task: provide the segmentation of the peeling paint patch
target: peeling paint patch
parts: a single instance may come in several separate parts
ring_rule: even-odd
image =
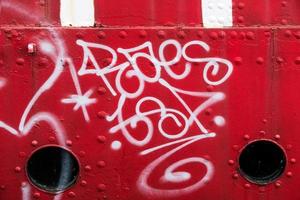
[[[94,0],[61,0],[60,3],[60,15],[61,25],[64,26],[84,27],[89,26],[94,26],[95,18],[94,4]]]

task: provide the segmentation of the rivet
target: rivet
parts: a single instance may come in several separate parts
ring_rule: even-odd
[[[77,31],[76,36],[78,39],[83,39],[84,38],[84,34],[80,32],[78,32]]]
[[[278,134],[277,134],[273,137],[277,140],[279,140],[281,136]]]
[[[277,188],[281,187],[281,181],[276,181],[275,184],[276,189]]]
[[[11,29],[9,28],[5,28],[4,31],[4,33],[10,33],[11,31]]]
[[[23,158],[27,155],[26,154],[25,152],[19,152],[19,157]]]
[[[246,134],[242,137],[246,140],[249,140],[250,138],[251,137],[247,134]]]
[[[66,143],[68,146],[72,146],[73,142],[71,140],[67,140]]]
[[[252,186],[248,183],[246,183],[245,185],[244,183],[244,188],[248,189]]]
[[[68,197],[72,197],[71,198],[77,197],[76,196],[75,192],[72,192],[72,191],[68,193]]]
[[[84,170],[88,172],[92,170],[92,167],[90,165],[86,165],[84,168]]]
[[[238,34],[236,31],[231,31],[230,34],[231,38],[237,38]]]
[[[228,164],[230,165],[234,165],[235,163],[235,161],[233,160],[228,160]]]
[[[244,40],[246,36],[246,33],[242,31],[242,32],[239,33],[239,39]]]
[[[295,64],[298,65],[300,65],[300,57],[297,57],[295,60]]]
[[[294,33],[294,36],[297,38],[295,39],[300,39],[300,31],[298,31]]]
[[[106,185],[104,184],[98,184],[97,188],[99,192],[107,190],[106,189]]]
[[[220,31],[219,30],[218,35],[220,39],[224,39],[226,36],[226,32],[224,31]]]
[[[144,30],[140,30],[139,33],[140,38],[144,38],[147,37],[147,32]]]
[[[19,35],[18,31],[16,30],[12,30],[11,32],[13,37],[18,37]]]
[[[176,25],[175,22],[168,21],[164,23],[163,26],[167,26],[172,27]]]
[[[209,36],[211,39],[216,40],[218,38],[218,34],[216,32],[212,31],[213,32],[210,32]]]
[[[41,6],[45,6],[46,3],[45,0],[40,0],[39,5]]]
[[[48,139],[49,142],[55,142],[56,139],[54,138],[56,137],[50,136]]]
[[[291,158],[290,161],[293,165],[294,164],[296,163],[296,159],[295,158]]]
[[[269,31],[265,31],[264,33],[265,37],[270,38],[271,36],[271,32]]]
[[[5,190],[6,186],[4,185],[0,185],[0,189],[3,190]]]
[[[102,168],[106,166],[106,165],[105,161],[98,161],[97,163],[97,167]]]
[[[276,61],[278,64],[282,64],[284,62],[283,58],[279,57],[278,58],[277,56]]]
[[[206,6],[210,9],[213,9],[214,8],[214,4],[212,3],[210,3]]]
[[[268,120],[266,119],[262,119],[262,123],[266,124]]]
[[[97,137],[97,141],[100,143],[104,143],[106,141],[106,137],[102,135],[98,136]]]
[[[238,179],[239,178],[239,174],[238,173],[234,173],[232,176],[233,179]]]
[[[108,114],[104,111],[99,111],[97,114],[98,118],[103,119],[105,119]]]
[[[253,32],[247,32],[246,34],[246,38],[249,40],[254,40],[255,38],[255,36]]]
[[[208,18],[209,22],[214,23],[216,22],[217,18],[214,16],[212,15]]]
[[[127,33],[126,31],[120,31],[119,36],[119,37],[124,39],[125,38],[126,38],[128,34]]]
[[[77,134],[75,137],[78,141],[80,139],[80,135]]]
[[[212,111],[212,109],[211,108],[207,108],[205,111],[205,115],[211,115]]]
[[[242,9],[246,6],[245,5],[243,2],[239,2],[237,6],[239,10],[240,9]]]
[[[290,30],[286,30],[284,34],[285,36],[289,38],[290,37],[292,36],[292,32]]]
[[[33,197],[37,199],[40,198],[41,194],[38,192],[34,192]]]
[[[212,85],[208,85],[206,88],[206,89],[208,92],[212,92],[214,90],[214,86]]]
[[[160,29],[157,33],[158,37],[162,39],[166,37],[166,35],[165,31],[161,30]]]
[[[103,61],[104,66],[109,66],[112,62],[112,58],[104,58]]]
[[[234,145],[232,146],[233,150],[237,150],[236,151],[240,149],[239,145]]]
[[[180,30],[182,31],[178,31],[177,33],[177,37],[181,39],[184,39],[186,35],[184,31]]]
[[[266,191],[266,187],[262,186],[260,187],[259,188],[260,193],[261,192],[265,192]]]
[[[288,20],[286,19],[282,19],[281,22],[282,25],[287,25],[288,24]]]
[[[34,43],[29,43],[27,46],[27,51],[29,54],[33,54],[36,53],[37,49],[36,44]]]
[[[80,151],[79,154],[80,157],[84,157],[86,154],[86,152],[84,151]]]
[[[259,134],[262,136],[265,136],[266,134],[266,132],[262,130],[260,132],[259,130]]]
[[[25,61],[23,58],[17,58],[16,63],[19,65],[23,65]]]
[[[221,11],[224,7],[225,6],[221,3],[220,2],[217,6]]]
[[[18,167],[15,167],[14,171],[18,173],[21,172],[22,168],[20,166],[16,166]]]
[[[286,147],[287,150],[291,150],[292,149],[292,145],[290,144],[289,143]]]
[[[84,187],[87,185],[87,181],[83,180],[80,182],[80,184],[83,188]]]
[[[286,7],[287,5],[287,1],[282,1],[281,4],[282,7]]]
[[[103,195],[102,199],[105,200],[109,199],[108,198],[108,196],[104,195]],[[98,200],[98,199],[97,198],[97,200]]]
[[[100,30],[97,34],[97,37],[100,39],[104,39],[106,36],[105,32],[101,31]]]
[[[264,59],[262,57],[258,57],[256,60],[256,63],[261,65],[262,64],[264,63]]]
[[[204,34],[204,32],[202,31],[197,31],[197,36],[200,38],[202,38]]]
[[[31,143],[31,145],[35,147],[36,146],[38,145],[38,141],[37,140],[33,140]]]
[[[38,62],[38,65],[41,67],[47,66],[49,62],[47,58],[40,58]]]
[[[106,91],[105,87],[99,87],[97,90],[98,94],[103,95],[107,92]]]
[[[293,175],[294,174],[290,171],[286,173],[287,178],[288,177],[292,177]]]
[[[242,62],[242,58],[240,57],[236,57],[235,56],[234,61],[236,65],[240,65]]]
[[[239,23],[243,23],[244,21],[244,17],[242,16],[238,16],[238,18],[237,18]]]

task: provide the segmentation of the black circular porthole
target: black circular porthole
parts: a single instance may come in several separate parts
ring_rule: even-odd
[[[259,184],[267,184],[272,182],[278,178],[284,172],[286,164],[286,157],[285,153],[281,147],[277,143],[267,140],[259,140],[252,142],[245,146],[241,153],[239,157],[239,169],[241,174],[248,180],[254,183]]]
[[[61,192],[67,189],[73,185],[76,181],[78,177],[79,173],[79,162],[72,153],[65,149],[57,146],[48,146],[39,149],[32,154],[28,160],[26,169],[27,175],[32,183],[37,187],[44,191],[52,193],[56,193]]]

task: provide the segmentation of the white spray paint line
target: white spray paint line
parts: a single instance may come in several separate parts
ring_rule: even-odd
[[[55,195],[53,199],[54,200],[61,200],[63,195],[63,193],[61,193],[56,195]]]
[[[64,26],[72,26],[76,27],[89,26],[94,26],[95,19],[94,14],[95,14],[94,7],[94,0],[61,0],[60,3],[60,13],[61,25]]]
[[[31,195],[30,192],[31,194],[31,189],[30,185],[26,182],[22,182],[21,188],[22,196],[22,200],[30,200]]]
[[[5,78],[0,77],[0,89],[1,89],[5,86],[7,81],[6,80]]]
[[[232,0],[202,0],[202,12],[203,26],[207,28],[216,28],[231,27],[233,24],[232,4]]]
[[[12,127],[1,121],[0,122],[0,128],[2,128],[7,131],[14,135],[18,136],[18,134],[19,134],[17,130]]]

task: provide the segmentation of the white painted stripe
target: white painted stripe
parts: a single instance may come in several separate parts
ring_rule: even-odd
[[[232,0],[202,0],[202,10],[203,26],[207,28],[216,28],[231,27],[233,24],[232,20],[233,16],[232,11]]]
[[[60,15],[61,25],[64,26],[72,26],[76,27],[89,26],[93,26],[95,21],[95,16],[94,18],[95,13],[94,6],[94,0],[60,0]]]

